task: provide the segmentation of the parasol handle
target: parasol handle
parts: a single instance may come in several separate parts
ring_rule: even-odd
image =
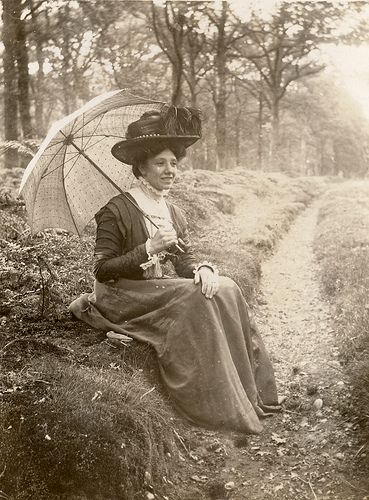
[[[61,131],[60,131],[68,141],[68,145],[72,145],[81,155],[89,161],[91,165],[99,171],[122,195],[142,214],[155,228],[160,229],[158,225],[152,221],[149,215],[144,212],[137,204],[137,203],[128,196],[97,164],[76,144],[73,141],[72,136],[67,136]],[[175,246],[180,253],[186,253],[177,243]],[[179,241],[181,244],[185,244],[180,238]]]

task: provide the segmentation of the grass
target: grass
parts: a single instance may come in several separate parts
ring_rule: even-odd
[[[61,231],[46,231],[32,237],[25,221],[24,207],[14,196],[14,189],[19,183],[19,171],[7,178],[9,188],[0,191],[0,277],[3,285],[0,292],[0,320],[4,337],[0,345],[0,396],[2,402],[0,412],[0,491],[16,499],[136,499],[151,491],[162,497],[171,488],[171,498],[182,498],[167,478],[174,476],[183,446],[181,420],[172,410],[161,387],[156,360],[150,347],[135,342],[123,351],[106,345],[103,334],[71,319],[66,306],[80,294],[91,290],[93,280],[91,275],[94,232],[93,223],[80,240]],[[197,171],[183,173],[173,192],[173,200],[185,210],[191,227],[195,253],[200,261],[205,258],[217,262],[222,274],[230,276],[239,284],[246,298],[251,302],[260,279],[260,263],[272,250],[297,215],[311,201],[322,182],[306,179],[293,179],[277,174],[268,175],[238,170],[220,173]]]
[[[322,272],[321,279],[323,288],[336,307],[336,316],[337,330],[341,345],[341,353],[352,388],[352,396],[346,409],[359,425],[364,446],[362,458],[368,463],[369,445],[369,309],[368,305],[369,283],[369,184],[365,182],[351,182],[342,185],[327,193],[321,209],[316,237],[315,248]]]
[[[80,498],[93,499],[98,498],[131,500],[142,497],[148,486],[147,482],[155,484],[157,492],[165,486],[163,479],[168,473],[168,454],[173,451],[173,443],[167,428],[170,414],[161,397],[153,394],[140,371],[128,374],[121,370],[98,370],[50,359],[30,363],[22,377],[13,374],[13,384],[6,396],[0,411],[3,438],[0,442],[0,453],[4,462],[0,467],[6,471],[3,489],[11,492],[15,498]],[[146,400],[150,393],[150,405]]]

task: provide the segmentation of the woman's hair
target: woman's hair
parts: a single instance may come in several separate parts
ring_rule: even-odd
[[[138,178],[142,175],[140,169],[141,165],[142,167],[148,159],[154,157],[166,149],[171,150],[178,161],[186,156],[186,151],[185,147],[181,144],[170,141],[158,140],[153,143],[144,146],[140,146],[139,150],[138,150],[132,165],[132,171],[136,178]]]

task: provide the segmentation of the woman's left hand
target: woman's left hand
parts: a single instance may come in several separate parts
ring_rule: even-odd
[[[204,266],[199,269],[196,273],[194,278],[194,282],[197,286],[201,281],[201,288],[202,292],[205,296],[205,297],[210,299],[218,292],[219,288],[219,278],[217,274],[212,271],[209,267]]]

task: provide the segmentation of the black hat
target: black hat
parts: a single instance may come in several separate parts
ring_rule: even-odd
[[[176,145],[182,145],[186,148],[195,143],[201,136],[201,118],[200,111],[194,108],[182,107],[177,107],[170,105],[164,105],[161,111],[152,111],[146,112],[136,121],[131,123],[127,128],[126,139],[115,144],[111,151],[114,157],[127,164],[133,164],[142,150],[159,141],[170,147],[171,144]]]

